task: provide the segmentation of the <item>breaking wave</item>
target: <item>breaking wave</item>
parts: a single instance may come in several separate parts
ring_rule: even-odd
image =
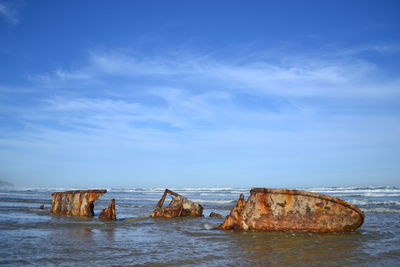
[[[392,213],[399,214],[400,212],[400,210],[398,209],[381,208],[365,208],[367,209],[362,209],[364,212],[369,213]]]
[[[204,203],[219,204],[227,204],[234,203],[237,201],[235,200],[214,200],[210,199],[208,200],[202,199],[192,199],[192,201],[200,203]]]
[[[350,203],[356,205],[383,205],[396,206],[400,206],[400,201],[394,201],[390,200],[386,201],[366,200],[364,199],[360,200],[356,199],[352,199],[347,201]]]

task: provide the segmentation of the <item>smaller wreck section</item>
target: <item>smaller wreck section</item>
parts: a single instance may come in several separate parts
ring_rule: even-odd
[[[112,199],[110,202],[109,207],[102,210],[99,216],[100,219],[103,220],[111,220],[115,221],[116,219],[115,201],[115,199]]]
[[[223,218],[224,216],[220,214],[213,212],[211,212],[209,216],[210,217],[214,217]]]
[[[93,190],[75,190],[62,192],[58,192],[52,193],[52,200],[51,213],[58,214],[62,214],[79,216],[90,217],[94,216],[94,203],[99,197],[108,191],[104,189],[95,189]]]
[[[364,213],[355,206],[348,203],[340,199],[321,194],[297,190],[260,188],[254,188],[250,191],[250,195],[246,202],[243,195],[241,195],[236,205],[219,228],[225,230],[254,230],[277,231],[329,232],[347,232],[354,231],[363,224],[364,218]]]
[[[194,217],[203,216],[203,207],[199,204],[192,201],[170,190],[166,189],[162,197],[159,201],[155,209],[151,214],[150,217],[163,217],[167,218],[178,217]],[[168,206],[163,208],[163,205],[168,194],[172,196],[172,199]]]

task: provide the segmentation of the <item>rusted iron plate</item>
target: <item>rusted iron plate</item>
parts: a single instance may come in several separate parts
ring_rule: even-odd
[[[348,203],[340,199],[321,194],[297,190],[260,188],[255,188],[250,191],[250,196],[246,202],[242,194],[236,205],[219,229],[283,231],[329,232],[344,232],[353,231],[362,225],[364,220],[364,213],[355,206]]]
[[[62,192],[56,192],[52,193],[52,200],[51,213],[58,214],[63,214],[79,216],[85,216],[90,217],[94,215],[93,208],[94,210],[94,201],[107,192],[107,190],[101,189],[93,189],[91,190],[74,190]]]

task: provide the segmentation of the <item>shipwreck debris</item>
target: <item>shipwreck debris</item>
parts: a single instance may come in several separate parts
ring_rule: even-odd
[[[94,216],[94,203],[99,197],[107,192],[107,190],[101,189],[94,190],[75,190],[62,192],[58,192],[52,193],[52,198],[51,213],[57,214],[61,214],[90,217]]]
[[[114,220],[115,222],[116,218],[115,201],[115,199],[112,199],[110,202],[109,207],[102,210],[100,214],[99,213],[99,218],[103,220]]]
[[[203,207],[199,204],[192,201],[170,190],[166,189],[163,194],[162,198],[159,201],[155,209],[151,214],[150,217],[164,217],[168,218],[177,217],[194,217],[203,216]],[[168,206],[163,208],[163,205],[168,194],[172,195],[174,197],[171,201]]]
[[[220,214],[213,212],[211,212],[209,216],[210,217],[216,217],[223,218],[224,216]]]
[[[321,194],[297,190],[260,188],[254,188],[250,191],[250,195],[246,202],[242,194],[236,204],[219,228],[225,230],[231,229],[242,230],[292,231],[317,232],[347,232],[354,231],[363,224],[364,218],[364,213],[357,207],[337,198]]]

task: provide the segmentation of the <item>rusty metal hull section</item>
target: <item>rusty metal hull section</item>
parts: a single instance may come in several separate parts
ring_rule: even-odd
[[[99,218],[102,220],[106,220],[115,221],[116,219],[116,218],[115,199],[112,199],[109,204],[108,208],[103,209],[99,215]]]
[[[151,214],[150,217],[163,217],[167,218],[180,217],[197,217],[203,215],[203,207],[199,204],[192,201],[170,190],[166,189],[162,197],[158,203],[155,209]],[[174,197],[171,201],[168,206],[163,208],[163,205],[168,194],[172,195]]]
[[[253,188],[247,201],[245,201],[243,195],[241,195],[236,205],[219,228],[224,229],[253,230],[282,231],[328,232],[345,232],[354,231],[363,224],[364,218],[364,213],[355,206],[348,203],[340,199],[321,194],[297,190],[258,188]]]
[[[90,217],[95,216],[93,211],[94,207],[94,203],[99,197],[107,192],[107,190],[99,189],[97,190],[76,190],[61,192],[56,192],[52,193],[52,200],[51,213]]]

